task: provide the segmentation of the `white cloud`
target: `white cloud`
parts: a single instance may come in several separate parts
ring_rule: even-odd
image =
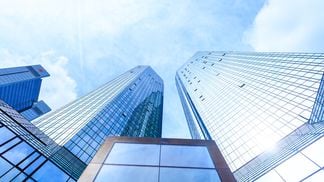
[[[35,64],[41,64],[49,73],[51,77],[44,78],[42,83],[40,96],[39,99],[44,101],[54,110],[76,99],[77,98],[76,89],[76,84],[75,79],[71,78],[66,68],[68,61],[67,57],[56,55],[54,51],[50,51],[44,52],[34,57],[30,56],[22,55],[18,55],[13,53],[6,49],[0,49],[0,68],[23,66]]]
[[[54,49],[58,55],[64,55],[71,60],[65,65],[78,84],[77,90],[79,95],[83,95],[134,66],[141,64],[151,65],[165,81],[165,93],[163,131],[164,137],[188,137],[189,133],[174,81],[175,71],[198,50],[244,50],[250,48],[241,42],[242,33],[262,5],[263,0],[222,0],[218,1],[208,0],[203,2],[192,0],[169,0],[165,1],[147,0],[129,0],[107,1],[79,0],[31,0],[27,1],[19,0],[0,1],[0,48],[13,50],[20,55],[37,55],[45,50]],[[55,73],[49,70],[53,78]],[[47,78],[44,83],[49,82]]]
[[[323,34],[324,30],[324,12],[323,14],[324,1],[320,0],[269,0],[260,11],[256,17],[253,25],[250,30],[247,31],[245,39],[256,51],[295,51],[318,52],[323,52],[324,38]]]

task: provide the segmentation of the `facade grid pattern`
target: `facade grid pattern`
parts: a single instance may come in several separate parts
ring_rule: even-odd
[[[61,155],[62,148],[36,128],[34,125],[29,122],[22,116],[8,105],[2,101],[0,101],[0,127],[1,137],[0,146],[1,168],[0,181],[13,181],[34,180],[38,181],[44,179],[43,177],[55,175],[62,181],[68,181],[76,179],[80,176],[85,167],[85,165],[77,158],[70,153],[64,155]],[[48,172],[52,170],[53,174]]]
[[[134,68],[90,93],[72,103],[33,122],[38,127],[46,134],[60,145],[70,151],[85,163],[89,163],[97,151],[100,146],[107,136],[136,136],[141,137],[145,136],[156,137],[161,137],[163,98],[163,81],[149,66],[139,66]]]
[[[184,99],[192,102],[195,108],[190,107],[183,110],[196,110],[200,117],[192,115],[193,120],[187,117],[188,125],[199,126],[199,130],[209,134],[216,142],[232,171],[236,171],[257,156],[270,149],[278,142],[305,124],[309,124],[315,101],[323,97],[318,93],[323,89],[320,85],[324,70],[324,54],[316,53],[278,53],[274,52],[266,53],[222,52],[198,52],[177,71],[176,79],[178,88],[180,85],[179,93]],[[317,110],[323,118],[322,104]],[[208,139],[206,136],[199,136]]]

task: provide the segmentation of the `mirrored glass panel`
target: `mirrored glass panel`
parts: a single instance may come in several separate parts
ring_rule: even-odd
[[[159,165],[159,158],[160,146],[155,144],[142,144],[120,143],[115,143],[105,162],[105,163],[110,164],[128,164],[149,165]]]
[[[0,170],[0,176],[1,176],[7,172],[11,167],[12,169],[12,165],[8,163],[8,162],[1,158],[0,159],[0,167],[1,165]]]
[[[214,168],[214,165],[207,149],[205,146],[191,146],[171,145],[162,145],[161,148],[161,166],[173,166],[194,167]]]
[[[217,173],[214,169],[199,169],[181,168],[160,168],[160,182],[177,182],[181,181],[186,182],[219,182],[221,181]]]
[[[33,176],[34,179],[38,181],[44,181],[48,182],[52,181],[54,182],[61,181],[65,181],[69,178],[67,174],[66,174],[60,169],[51,162],[49,161],[47,161]]]
[[[158,173],[159,171],[158,167],[151,167],[125,166],[105,165],[103,165],[103,166],[99,172],[99,173],[95,180],[97,182],[107,182],[105,181],[114,182],[158,182]]]
[[[0,144],[2,144],[15,136],[13,133],[6,128],[5,127],[1,127],[0,130],[1,135],[0,140]]]
[[[3,156],[10,161],[15,164],[19,163],[21,161],[31,153],[35,150],[27,144],[28,143],[23,142],[19,144],[5,153],[4,154]]]
[[[320,169],[319,168],[318,166],[317,166],[307,158],[303,155],[300,153],[298,153],[278,166],[279,167],[275,168],[277,172],[281,175],[284,180],[289,181],[299,181],[303,179],[309,175],[310,174]]]

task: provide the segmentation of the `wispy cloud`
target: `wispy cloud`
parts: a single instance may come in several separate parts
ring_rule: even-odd
[[[323,34],[324,30],[324,12],[323,14],[324,1],[320,0],[284,0],[286,1],[278,0],[269,0],[256,16],[254,23],[250,30],[246,34],[246,40],[256,51],[300,51],[323,52],[324,38]]]
[[[143,0],[139,1],[132,0],[108,1],[79,0],[67,1],[60,0],[54,1],[44,0],[40,1],[36,0],[28,1],[13,0],[6,2],[0,2],[0,27],[5,27],[0,30],[0,48],[13,50],[21,55],[29,55],[36,58],[43,51],[54,50],[57,55],[62,55],[69,60],[65,65],[67,73],[76,81],[78,96],[83,95],[93,89],[125,71],[139,64],[151,65],[165,81],[165,94],[163,132],[163,137],[189,137],[184,115],[175,86],[174,76],[177,69],[197,51],[202,50],[247,50],[251,48],[241,41],[243,33],[253,20],[258,11],[262,6],[264,0],[223,0],[217,1],[209,0],[201,2],[184,0],[170,1]]]

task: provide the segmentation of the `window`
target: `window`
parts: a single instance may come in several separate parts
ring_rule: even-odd
[[[104,165],[100,171],[95,181],[102,182],[100,181],[104,182],[108,180],[108,178],[110,182],[131,182],[135,181],[144,182],[153,182],[158,181],[158,174],[159,170],[158,167],[154,167],[134,166],[120,166],[108,165]]]
[[[10,161],[15,164],[19,163],[21,161],[25,158],[31,153],[35,150],[27,144],[28,143],[23,142],[6,152],[3,156]]]
[[[162,145],[161,148],[161,166],[170,166],[197,167],[214,168],[214,165],[211,159],[208,151],[206,147],[204,146],[191,146],[171,145]]]
[[[5,159],[0,158],[0,167],[1,165],[0,172],[0,176],[1,176],[5,173],[12,167],[9,163],[4,160]]]
[[[160,148],[159,145],[151,144],[141,144],[119,143],[115,143],[105,162],[105,163],[110,164],[129,164],[150,165],[158,165],[159,163],[159,152]]]
[[[12,132],[5,127],[1,127],[0,130],[1,135],[0,140],[0,144],[2,144],[15,136]]]
[[[60,169],[51,162],[49,161],[47,161],[33,176],[33,178],[37,181],[65,181],[69,178],[67,174],[66,174]]]
[[[214,169],[202,169],[174,168],[164,168],[164,167],[160,169],[160,182],[177,182],[181,181],[190,182],[195,182],[199,181],[206,182],[219,182],[221,181],[218,175]]]

